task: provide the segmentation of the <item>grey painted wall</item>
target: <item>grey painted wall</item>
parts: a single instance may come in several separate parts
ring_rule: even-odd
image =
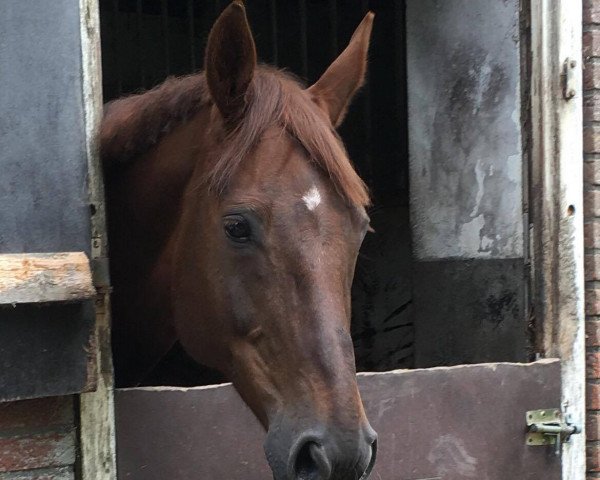
[[[415,256],[420,259],[463,258],[514,258],[523,256],[522,197],[522,170],[520,110],[519,0],[408,0],[407,7],[409,130],[411,209]]]
[[[83,104],[79,2],[71,0],[1,0],[0,5],[0,253],[21,253],[75,251],[89,251],[91,242]],[[73,393],[88,387],[93,373],[87,367],[94,322],[94,312],[91,303],[77,305],[25,305],[0,307],[0,400]]]
[[[521,141],[521,68],[519,0],[407,0],[407,41],[411,224],[414,259],[415,365],[421,367],[466,363],[528,360],[528,335],[526,317],[523,218],[523,159]]]
[[[55,0],[48,2],[33,0],[2,0],[0,4],[0,253],[71,251],[87,251],[90,247],[90,221],[87,185],[87,165],[84,143],[84,136],[79,7],[73,0]]]

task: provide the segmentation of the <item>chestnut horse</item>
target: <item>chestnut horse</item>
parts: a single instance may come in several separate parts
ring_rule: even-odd
[[[370,202],[367,190],[353,168],[335,129],[342,120],[349,102],[364,80],[373,14],[368,12],[347,47],[314,85],[306,89],[291,75],[257,64],[255,46],[242,3],[236,0],[225,9],[211,30],[206,48],[204,73],[170,80],[148,92],[108,103],[99,138],[107,179],[114,301],[113,343],[117,381],[122,385],[138,385],[177,341],[194,360],[224,372],[267,431],[265,451],[275,479],[367,479],[375,459],[376,435],[367,421],[356,382],[353,346],[350,335],[350,290],[359,248],[370,223],[364,207]]]

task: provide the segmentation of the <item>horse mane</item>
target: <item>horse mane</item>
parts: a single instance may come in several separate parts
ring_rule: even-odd
[[[260,140],[268,127],[279,125],[300,143],[306,151],[311,162],[328,174],[339,194],[352,205],[365,206],[370,204],[369,194],[366,186],[353,168],[342,142],[334,128],[297,79],[288,73],[266,66],[258,66],[247,93],[247,106],[243,116],[224,141],[225,149],[204,178],[209,187],[218,192],[224,191],[239,165]],[[165,82],[151,90],[112,101],[106,105],[100,132],[100,145],[102,158],[106,167],[115,163],[132,162],[156,145],[162,137],[190,119],[204,108],[212,104],[204,72],[177,78],[168,78]]]

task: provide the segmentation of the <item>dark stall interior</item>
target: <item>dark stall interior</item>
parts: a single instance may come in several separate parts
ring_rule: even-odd
[[[373,195],[373,205],[369,212],[374,232],[367,235],[359,256],[353,288],[353,315],[352,328],[358,371],[378,371],[415,367],[415,311],[413,303],[413,258],[411,250],[411,226],[409,220],[409,176],[405,1],[375,0],[350,1],[346,0],[252,0],[245,3],[255,38],[260,61],[287,69],[310,84],[315,81],[346,44],[355,28],[369,9],[376,13],[370,52],[368,81],[353,103],[340,132],[358,172],[367,183]],[[143,91],[160,83],[168,76],[192,73],[202,68],[204,48],[209,30],[218,15],[228,2],[223,0],[100,0],[101,16],[104,100],[109,101],[121,95]],[[441,364],[464,363],[459,359],[447,358]],[[212,383],[219,378],[208,375],[205,383]],[[480,350],[488,348],[483,345],[474,347]],[[515,358],[496,358],[511,361]]]

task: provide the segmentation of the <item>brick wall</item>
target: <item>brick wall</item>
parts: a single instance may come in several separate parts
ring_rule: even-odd
[[[0,403],[0,480],[74,480],[74,465],[76,461],[76,435],[74,409],[74,397],[66,396],[5,403]]]
[[[584,72],[584,198],[585,238],[586,315],[587,371],[587,439],[588,479],[600,479],[600,0],[584,0],[583,50]]]

